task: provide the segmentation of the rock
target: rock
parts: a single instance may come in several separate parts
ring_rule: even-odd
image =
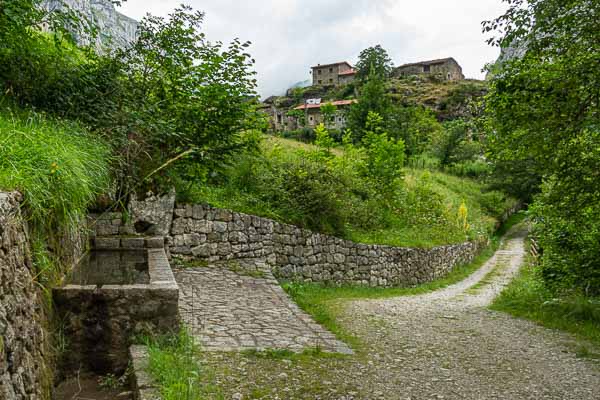
[[[130,215],[132,223],[138,233],[146,235],[166,236],[169,235],[175,207],[175,191],[173,190],[167,194],[160,196],[148,193],[148,197],[144,200],[137,200],[135,194],[130,203]]]
[[[94,23],[101,34],[95,40],[95,48],[101,51],[104,47],[117,48],[125,47],[132,42],[136,40],[137,34],[138,22],[116,11],[114,4],[108,0],[80,1],[82,0],[44,0],[41,5],[48,10],[60,9],[63,8],[63,3],[82,14],[85,18]],[[79,32],[73,32],[76,40],[81,45],[86,45],[90,44],[90,39],[86,34]]]

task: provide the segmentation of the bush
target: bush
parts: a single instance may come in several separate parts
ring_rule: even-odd
[[[543,250],[541,261],[541,274],[550,289],[556,292],[573,291],[592,296],[600,296],[600,227],[600,202],[598,198],[590,196],[589,200],[582,203],[580,207],[573,207],[573,199],[562,189],[563,185],[555,180],[549,180],[542,186],[542,192],[537,198],[531,209],[534,220],[534,231]]]
[[[492,170],[491,164],[485,161],[481,160],[470,160],[452,164],[447,167],[446,171],[454,175],[459,176],[463,176],[473,178],[482,178],[490,174]]]

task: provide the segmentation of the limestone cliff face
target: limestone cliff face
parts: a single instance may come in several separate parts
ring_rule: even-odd
[[[63,8],[65,5],[72,9],[82,14],[88,21],[96,26],[98,30],[98,36],[92,40],[97,48],[112,48],[125,47],[136,39],[136,34],[138,25],[137,21],[122,14],[116,11],[114,4],[109,0],[43,0],[43,6],[49,10],[55,10]],[[80,32],[75,32],[76,38],[79,44],[85,45],[90,44],[90,38]]]

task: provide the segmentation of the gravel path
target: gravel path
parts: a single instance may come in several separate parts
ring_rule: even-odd
[[[525,230],[521,228],[513,231],[495,256],[478,271],[466,280],[442,290],[422,295],[341,303],[339,323],[363,343],[354,355],[342,358],[310,358],[283,360],[246,356],[232,353],[207,356],[205,361],[215,373],[212,383],[222,388],[226,399],[325,399],[342,400],[375,399],[538,399],[575,400],[600,399],[600,369],[595,361],[577,358],[573,350],[578,343],[570,335],[548,329],[485,308],[518,271],[523,260]]]

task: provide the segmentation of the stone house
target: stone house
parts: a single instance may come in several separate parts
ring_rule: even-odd
[[[326,103],[322,103],[320,104],[306,104],[293,108],[297,110],[305,111],[306,117],[306,127],[313,128],[325,121],[321,112],[321,105]],[[329,102],[337,107],[337,111],[332,122],[329,127],[336,129],[342,129],[346,127],[346,112],[349,106],[357,102],[357,100],[338,100],[338,101]]]
[[[356,73],[352,65],[347,62],[338,62],[340,63],[327,64],[323,65],[319,64],[312,67],[313,82],[313,86],[337,86],[346,84],[351,82],[354,80]]]
[[[405,64],[398,67],[393,71],[392,76],[395,77],[403,77],[415,75],[433,75],[441,77],[443,80],[450,81],[464,80],[465,77],[462,71],[462,68],[455,59],[450,57],[448,58]]]
[[[297,129],[298,125],[296,119],[287,115],[288,112],[293,104],[284,102],[282,105],[280,98],[276,96],[271,96],[263,101],[259,108],[259,110],[267,114],[269,117],[270,130],[275,131],[287,131]]]

